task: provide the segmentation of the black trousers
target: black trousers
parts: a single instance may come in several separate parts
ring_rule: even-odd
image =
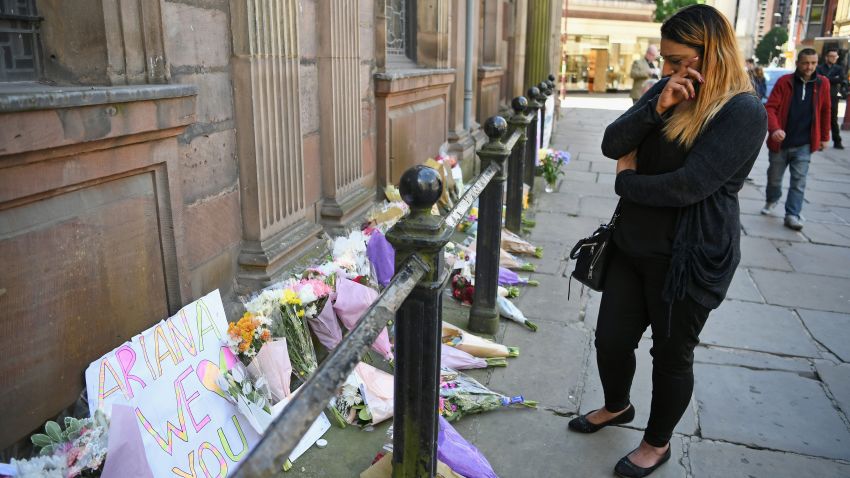
[[[605,287],[602,297],[596,332],[597,361],[604,392],[606,409],[613,412],[623,410],[630,402],[630,390],[635,371],[636,363],[634,352],[645,329],[651,325],[653,345],[650,352],[653,359],[652,382],[653,387],[650,415],[643,439],[653,446],[662,447],[668,443],[675,427],[689,404],[693,389],[693,352],[710,310],[689,298],[674,302],[672,308],[662,300],[662,290],[669,261],[633,258],[615,248],[607,270]]]
[[[831,96],[831,130],[833,143],[839,146],[842,142],[840,134],[840,125],[837,117],[838,111],[839,98],[836,96]]]

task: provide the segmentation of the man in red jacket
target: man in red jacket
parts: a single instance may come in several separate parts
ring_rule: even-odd
[[[769,165],[767,173],[766,203],[761,213],[770,214],[782,196],[782,181],[786,168],[790,167],[791,173],[790,187],[785,203],[785,226],[795,230],[801,230],[803,225],[800,215],[811,154],[822,150],[829,139],[831,113],[829,80],[815,72],[817,65],[817,52],[810,47],[800,51],[797,58],[795,73],[783,76],[776,83],[767,102]]]

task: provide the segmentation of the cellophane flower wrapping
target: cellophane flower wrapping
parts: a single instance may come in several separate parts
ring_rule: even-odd
[[[239,411],[243,415],[258,434],[262,435],[270,424],[272,420],[271,409],[271,397],[264,377],[254,380],[241,363],[236,362],[231,369],[221,368],[216,379],[216,384],[220,391],[221,396],[235,405]]]
[[[453,471],[467,478],[498,478],[490,463],[477,448],[462,437],[446,419],[440,416],[439,421],[438,444],[437,449],[438,459],[450,467]]]
[[[366,363],[361,362],[355,367],[355,371],[361,379],[361,393],[372,417],[372,424],[377,424],[393,416],[394,406],[394,376],[376,368]]]
[[[441,371],[439,414],[449,421],[454,421],[471,414],[481,413],[506,407],[516,406],[530,408],[537,408],[537,402],[525,400],[522,395],[509,397],[493,391],[484,386],[471,377],[452,369],[443,367]]]
[[[337,295],[333,308],[339,319],[348,330],[352,330],[363,315],[377,298],[378,294],[375,290],[347,279],[340,278],[337,282]],[[388,333],[384,327],[371,347],[388,361],[392,361],[393,356]]]
[[[315,352],[306,321],[306,310],[302,300],[297,292],[290,288],[285,288],[280,302],[281,320],[279,326],[275,332],[275,336],[281,336],[286,338],[289,355],[293,370],[301,381],[306,381],[307,377],[313,373],[318,366]]]
[[[450,323],[444,321],[442,324],[442,343],[462,350],[474,356],[482,358],[499,357],[514,357],[518,356],[519,350],[514,347],[509,347],[478,336],[468,332]]]
[[[501,235],[501,247],[509,253],[536,256],[538,255],[538,249],[527,241],[521,238],[514,233],[508,230],[503,228]]]
[[[497,297],[497,307],[500,315],[510,320],[525,326],[531,330],[537,332],[538,326],[526,318],[520,309],[515,306],[510,300],[505,297]]]
[[[312,318],[308,318],[308,323],[311,329],[318,339],[321,344],[330,351],[336,348],[342,339],[342,331],[337,317],[333,308],[332,299],[328,299],[323,305],[320,313],[316,316]]]
[[[457,348],[449,346],[445,344],[441,344],[441,363],[443,366],[458,370],[474,369],[481,368],[486,368],[488,364],[485,360],[474,356]]]
[[[290,395],[290,383],[293,370],[289,356],[287,344],[285,337],[273,340],[262,347],[259,352],[247,366],[247,370],[255,381],[264,378],[268,387],[273,404]]]
[[[269,315],[260,315],[247,311],[243,315],[239,320],[228,324],[228,333],[227,344],[233,353],[245,364],[249,364],[265,344],[272,340],[272,334],[271,327],[273,322]],[[261,308],[265,311],[265,305]]]
[[[382,287],[386,287],[389,283],[394,275],[395,259],[395,251],[382,232],[376,229],[371,234],[367,247],[366,252],[374,270],[377,281]]]
[[[154,478],[147,460],[140,430],[137,424],[137,418],[132,407],[120,404],[114,404],[112,408],[109,431],[108,450],[104,466],[100,478]]]

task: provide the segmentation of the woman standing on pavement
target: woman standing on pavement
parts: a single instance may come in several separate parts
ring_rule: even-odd
[[[740,258],[740,215],[737,195],[753,165],[767,131],[766,113],[741,65],[733,28],[727,19],[711,6],[695,5],[680,10],[662,25],[660,51],[664,58],[663,77],[635,105],[607,127],[601,147],[604,155],[618,160],[615,191],[621,198],[620,215],[613,239],[616,245],[608,267],[596,332],[597,361],[605,397],[604,407],[572,420],[569,425],[574,432],[593,433],[608,425],[629,423],[636,413],[630,401],[630,389],[635,370],[635,350],[646,327],[652,326],[653,392],[649,418],[642,443],[616,464],[615,473],[625,477],[645,477],[670,458],[670,437],[690,401],[693,388],[693,352],[710,311],[722,303]]]

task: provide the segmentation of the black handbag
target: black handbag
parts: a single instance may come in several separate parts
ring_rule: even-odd
[[[602,291],[604,287],[607,265],[611,250],[614,246],[612,237],[620,211],[620,204],[618,204],[609,223],[600,225],[591,235],[578,241],[570,252],[570,257],[576,264],[571,276],[586,286],[596,291]]]

